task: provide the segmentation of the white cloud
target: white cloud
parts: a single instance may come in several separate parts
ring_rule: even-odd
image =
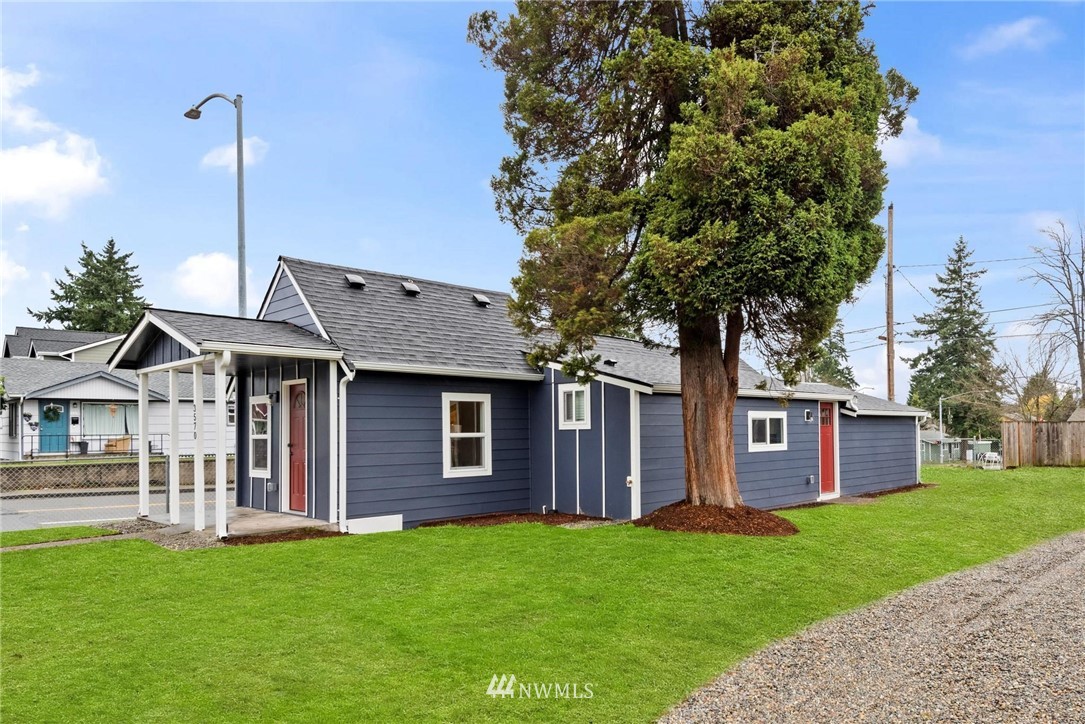
[[[0,296],[5,295],[9,291],[10,287],[13,283],[27,279],[29,275],[27,268],[15,262],[5,250],[0,249]]]
[[[959,54],[966,59],[974,59],[995,54],[1012,49],[1021,49],[1033,51],[1040,50],[1059,38],[1060,34],[1045,18],[1030,16],[1012,22],[986,27],[973,37],[968,44],[959,49]]]
[[[47,135],[46,140],[0,149],[0,165],[5,169],[0,181],[0,197],[5,205],[24,205],[50,218],[64,215],[72,203],[81,198],[103,192],[109,187],[103,172],[106,164],[96,147],[94,140],[66,130],[47,120],[33,107],[21,103],[18,99],[21,94],[38,83],[41,75],[32,64],[24,73],[0,66],[0,113],[6,135],[15,134],[39,136]]]
[[[17,226],[16,231],[22,233],[28,232],[30,230],[30,226],[26,223],[22,223]]]
[[[74,133],[66,133],[61,136],[32,145],[17,146],[0,150],[0,165],[6,170],[0,178],[0,196],[6,204],[22,204],[36,209],[50,217],[62,217],[75,200],[105,191],[109,186],[102,172],[105,164],[93,140]]]
[[[50,132],[58,130],[57,126],[41,117],[37,109],[25,105],[17,101],[17,97],[25,90],[36,85],[40,79],[40,74],[34,65],[29,65],[24,73],[5,67],[0,67],[0,114],[4,126],[10,129],[27,132]]]
[[[882,157],[889,166],[903,167],[908,165],[914,160],[922,158],[935,158],[940,156],[942,151],[941,141],[938,136],[920,130],[918,117],[910,116],[904,119],[902,132],[900,136],[885,139],[881,144]]]
[[[225,168],[235,173],[237,165],[236,158],[236,142],[216,147],[205,154],[201,161],[201,166],[205,168]],[[243,138],[244,163],[246,168],[254,165],[263,160],[267,153],[269,144],[257,136]]]
[[[174,288],[182,296],[189,300],[197,302],[208,308],[224,310],[235,310],[237,297],[237,264],[236,259],[222,252],[211,252],[190,256],[181,263],[174,274]],[[251,276],[251,268],[247,273],[247,282]]]

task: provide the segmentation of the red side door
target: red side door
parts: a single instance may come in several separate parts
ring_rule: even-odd
[[[820,409],[819,423],[820,431],[820,494],[830,494],[836,492],[835,447],[835,430],[834,407],[832,403],[820,402]]]
[[[290,385],[289,399],[289,509],[293,511],[305,512],[307,508],[306,503],[306,479],[307,459],[306,442],[307,438],[306,415],[306,391],[304,385]]]

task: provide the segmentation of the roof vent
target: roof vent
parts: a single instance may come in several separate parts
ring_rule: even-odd
[[[614,366],[617,365],[618,361],[614,359],[609,358],[604,360],[603,361],[604,365],[610,366]]]
[[[490,307],[492,303],[489,298],[485,295],[480,293],[473,293],[473,299],[476,304],[481,307]]]
[[[347,273],[345,277],[346,282],[349,287],[355,289],[360,289],[366,287],[366,282],[361,275]]]
[[[420,295],[421,291],[419,287],[412,281],[406,281],[401,284],[405,294],[412,297],[416,297]]]

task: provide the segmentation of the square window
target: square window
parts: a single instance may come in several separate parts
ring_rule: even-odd
[[[590,429],[590,387],[572,383],[559,385],[560,398],[559,429]]]
[[[748,416],[748,451],[753,452],[782,451],[787,449],[787,411],[749,411]]]

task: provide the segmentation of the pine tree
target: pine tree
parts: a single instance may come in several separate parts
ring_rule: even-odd
[[[934,310],[915,318],[919,327],[911,336],[930,343],[928,348],[910,361],[913,374],[908,404],[937,411],[940,398],[955,398],[944,400],[943,407],[946,430],[952,434],[964,437],[986,437],[998,435],[999,426],[1002,371],[995,361],[994,331],[990,326],[979,297],[979,280],[987,270],[973,268],[972,253],[964,239],[960,237],[947,261],[944,273],[936,276],[938,284],[930,289],[937,299]]]
[[[128,331],[138,320],[147,301],[136,293],[142,286],[141,278],[137,274],[138,266],[130,263],[132,252],[120,254],[112,237],[98,254],[81,242],[82,254],[79,260],[80,272],[75,274],[65,266],[67,281],[56,279],[57,288],[50,292],[55,306],[37,312],[27,309],[28,313],[41,323],[59,322],[65,329],[75,330],[124,333]]]
[[[810,368],[808,374],[811,380],[854,390],[858,387],[853,370],[850,365],[844,338],[843,323],[838,319],[829,336],[823,341],[818,350],[818,357]]]

